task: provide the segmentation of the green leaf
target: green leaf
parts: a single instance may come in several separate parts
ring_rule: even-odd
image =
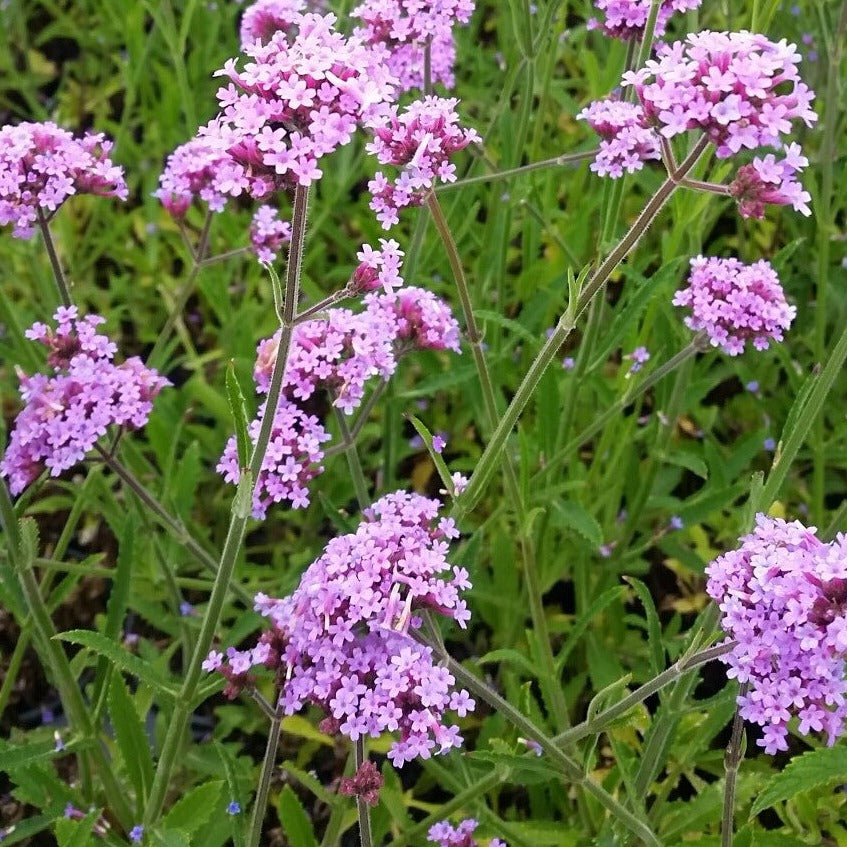
[[[676,465],[684,468],[690,471],[704,480],[708,479],[708,469],[704,460],[692,452],[683,450],[675,450],[665,456],[665,461],[670,464]]]
[[[0,742],[0,772],[11,773],[14,769],[26,766],[40,760],[52,758],[57,753],[55,741],[44,741],[42,742],[33,742],[19,746],[13,746],[4,742]]]
[[[190,841],[188,835],[184,832],[180,830],[162,830],[164,831],[154,830],[151,835],[152,844],[156,847],[190,847]]]
[[[565,527],[576,532],[597,548],[603,543],[602,528],[595,518],[591,515],[579,504],[573,501],[562,502],[553,500],[551,518],[558,518],[558,522]]]
[[[454,485],[450,473],[444,460],[441,455],[434,450],[432,446],[433,437],[427,428],[418,418],[413,415],[408,415],[407,418],[412,424],[418,434],[423,440],[438,473],[447,491],[450,492],[451,497],[455,498]]]
[[[531,678],[536,677],[536,669],[532,662],[525,656],[516,650],[509,648],[502,648],[490,651],[478,660],[478,664],[483,664],[497,662],[507,662],[521,669],[525,674]]]
[[[234,360],[231,359],[227,367],[225,380],[227,396],[234,423],[239,467],[243,469],[249,466],[250,458],[250,442],[248,434],[248,422],[245,399],[235,372]]]
[[[290,786],[286,785],[283,789],[277,802],[277,808],[280,820],[291,847],[317,847],[317,843],[310,820],[297,797]]]
[[[20,553],[22,560],[22,566],[27,568],[32,567],[38,555],[39,545],[39,534],[38,527],[34,519],[30,517],[26,517],[19,520],[20,540]]]
[[[556,660],[557,669],[560,673],[570,653],[579,641],[582,635],[591,624],[596,616],[602,612],[610,605],[623,597],[627,591],[626,586],[616,586],[602,593],[591,605],[585,614],[581,615],[572,628]]]
[[[753,804],[750,816],[755,816],[764,810],[789,799],[802,792],[830,783],[847,783],[847,748],[842,746],[814,750],[795,758],[779,773],[770,780]]]
[[[110,660],[114,666],[134,676],[160,693],[172,698],[175,694],[161,674],[147,662],[134,655],[127,652],[114,642],[99,632],[88,630],[71,630],[57,635],[56,638],[85,647],[100,655],[104,656]]]
[[[98,809],[89,812],[83,819],[79,821],[63,817],[56,820],[55,833],[58,847],[87,847],[94,844],[92,832],[93,826],[100,813]]]
[[[109,686],[108,701],[109,714],[115,733],[116,741],[128,775],[136,794],[136,812],[140,811],[146,803],[153,780],[154,770],[150,746],[141,720],[120,673],[114,672]]]
[[[625,580],[634,588],[645,610],[647,623],[647,628],[650,651],[650,659],[651,669],[654,674],[658,674],[665,669],[665,652],[662,640],[662,632],[660,620],[651,594],[646,585],[635,577],[624,576]]]
[[[475,751],[466,755],[468,759],[490,763],[503,771],[503,781],[523,785],[530,785],[541,784],[559,779],[560,775],[543,756],[532,754],[518,755],[493,751]]]
[[[214,780],[195,787],[173,805],[165,817],[163,822],[164,828],[172,830],[179,830],[189,835],[193,834],[210,818],[216,807],[220,804],[222,791],[224,784],[224,780]]]

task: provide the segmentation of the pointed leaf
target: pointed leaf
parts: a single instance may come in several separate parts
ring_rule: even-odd
[[[216,807],[220,804],[224,780],[214,780],[195,787],[173,805],[165,817],[163,823],[164,827],[169,830],[179,830],[189,835],[193,834],[210,818]]]
[[[290,786],[286,785],[280,794],[277,805],[278,814],[285,833],[292,847],[317,847],[317,843],[310,820],[297,797]]]
[[[225,379],[227,396],[234,424],[239,468],[243,469],[249,466],[251,449],[248,433],[248,422],[245,399],[235,372],[234,362],[232,358],[227,366]]]
[[[597,548],[603,543],[602,528],[595,518],[591,515],[579,504],[573,501],[563,502],[555,500],[552,504],[551,518],[555,520],[558,516],[558,524],[576,532]]]
[[[136,794],[136,810],[140,811],[145,805],[153,779],[154,770],[150,746],[145,730],[132,698],[127,690],[120,673],[113,673],[109,687],[108,700],[109,715],[114,729],[116,741],[128,776]]]

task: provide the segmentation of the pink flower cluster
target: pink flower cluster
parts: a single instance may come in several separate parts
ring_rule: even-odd
[[[762,260],[747,266],[736,258],[698,257],[691,259],[688,287],[677,291],[673,300],[674,305],[691,307],[693,314],[685,319],[686,326],[695,330],[705,330],[712,345],[733,356],[742,352],[748,339],[757,350],[767,349],[770,341],[781,341],[796,314],[796,308],[787,304],[778,276],[768,261]]]
[[[428,835],[428,841],[443,847],[477,847],[478,842],[474,839],[473,834],[479,823],[473,819],[466,819],[454,827],[447,821],[442,821],[429,828]],[[489,841],[489,847],[507,847],[506,843],[498,838]]]
[[[368,152],[373,153],[381,164],[389,164],[402,168],[400,175],[391,183],[380,170],[367,185],[373,196],[370,205],[384,229],[389,229],[399,221],[398,210],[407,206],[423,204],[427,191],[432,189],[437,179],[447,183],[455,181],[455,166],[448,161],[452,154],[481,139],[474,129],[464,129],[459,126],[459,117],[455,110],[458,99],[428,96],[413,102],[400,113],[396,106],[391,107],[388,125],[374,128],[374,141],[367,145]]]
[[[46,468],[55,476],[79,462],[113,423],[133,430],[145,426],[152,408],[152,401],[162,388],[170,383],[134,356],[117,366],[113,361],[117,346],[105,336],[97,333],[96,327],[105,321],[95,314],[79,319],[76,307],[61,307],[54,315],[58,327],[54,330],[41,323],[35,323],[25,336],[41,343],[50,351],[48,361],[54,372],[52,376],[37,374],[31,377],[21,375],[21,395],[26,405],[17,417],[8,448],[0,464],[0,475],[10,480],[11,493],[18,494]]]
[[[386,380],[395,372],[398,356],[413,349],[460,350],[459,328],[448,305],[430,292],[416,287],[406,287],[396,294],[373,293],[365,297],[365,310],[357,314],[345,308],[328,309],[326,317],[305,322],[295,327],[283,384],[284,395],[293,401],[304,402],[322,387],[330,391],[336,405],[350,415],[360,404],[368,381],[376,376]],[[279,344],[279,333],[259,343],[254,375],[259,392],[267,392]]]
[[[299,409],[322,388],[329,392],[335,405],[349,415],[362,403],[369,379],[389,379],[396,369],[398,357],[415,349],[460,351],[459,328],[448,306],[429,291],[408,286],[395,294],[371,293],[365,297],[365,309],[358,314],[343,308],[329,309],[325,316],[297,325],[294,330],[283,380],[282,395],[267,454],[254,491],[253,516],[264,519],[270,503],[289,502],[293,508],[306,507],[309,502],[307,483],[323,470],[320,464],[324,455],[321,445],[330,437],[318,419]],[[254,371],[257,391],[267,393],[281,338],[278,333],[259,343]],[[240,477],[236,440],[231,437],[217,468],[229,483],[237,483]],[[250,434],[255,443],[261,422],[261,414],[251,425]]]
[[[622,101],[614,96],[591,103],[576,116],[578,120],[585,120],[601,138],[598,154],[590,166],[591,170],[601,176],[620,178],[624,172],[632,173],[643,168],[645,161],[661,159],[659,140],[653,129],[648,126],[643,110],[640,106]]]
[[[126,199],[127,191],[122,168],[113,164],[108,156],[113,144],[101,134],[87,133],[80,138],[50,122],[36,123],[25,123],[0,127],[0,225],[14,224],[13,236],[27,239],[34,233],[39,213],[49,219],[67,198],[75,194],[92,194]]]
[[[808,205],[812,197],[795,177],[808,165],[808,160],[802,153],[800,146],[794,142],[784,147],[784,158],[779,159],[773,154],[754,158],[752,163],[740,167],[735,179],[730,186],[730,192],[738,203],[739,213],[746,218],[763,218],[765,204],[790,205],[805,216],[809,216],[811,211]]]
[[[227,187],[226,193],[235,196],[249,189],[253,196],[262,197],[274,188],[309,184],[323,175],[317,164],[321,158],[350,141],[357,127],[379,118],[393,95],[395,81],[376,53],[355,36],[347,38],[335,29],[335,15],[304,14],[296,16],[296,36],[278,30],[266,44],[255,43],[244,51],[251,60],[239,72],[233,58],[215,75],[229,78],[229,84],[217,92],[222,112],[199,132],[249,171],[253,179],[265,180],[261,194],[247,177]]]
[[[369,245],[365,244],[357,254],[360,264],[354,272],[352,279],[353,286],[358,291],[369,291],[381,286],[386,294],[390,294],[393,290],[402,286],[404,281],[400,274],[404,253],[399,248],[399,243],[392,239],[379,238],[381,249],[375,250]]]
[[[592,18],[587,23],[587,29],[601,29],[607,36],[627,41],[643,38],[651,6],[651,0],[594,0],[594,6],[605,15],[602,23]],[[699,8],[703,0],[662,0],[654,31],[654,38],[660,38],[665,32],[668,20],[676,12],[683,12]]]
[[[841,533],[831,544],[818,540],[815,529],[758,514],[754,531],[742,539],[740,548],[716,558],[707,569],[709,595],[718,603],[722,615],[721,626],[737,644],[722,660],[729,665],[728,675],[751,687],[739,700],[741,716],[765,729],[759,743],[769,755],[787,749],[788,724],[793,715],[800,719],[797,728],[802,735],[826,731],[830,746],[844,731],[847,714],[847,683],[844,658],[847,653],[847,538]]]
[[[435,662],[431,648],[418,643],[409,633],[422,625],[418,612],[425,609],[452,618],[464,628],[471,614],[459,593],[470,587],[467,571],[447,563],[448,544],[459,535],[452,520],[438,517],[440,501],[398,491],[385,496],[368,508],[356,532],[332,539],[318,559],[306,570],[296,591],[282,600],[257,594],[255,609],[271,620],[273,626],[251,650],[212,651],[202,666],[223,673],[229,682],[226,691],[231,697],[251,682],[251,670],[259,665],[276,671],[285,713],[291,715],[312,702],[328,714],[321,726],[325,732],[339,732],[352,740],[392,732],[400,733],[387,755],[397,767],[419,756],[426,758],[462,745],[458,727],[447,720],[448,709],[462,716],[473,710],[475,703],[466,690],[456,690],[454,676]]]
[[[267,451],[253,491],[253,517],[264,518],[270,505],[274,503],[289,502],[292,508],[305,508],[309,503],[308,483],[324,470],[320,463],[325,455],[320,445],[329,440],[330,436],[317,417],[307,414],[294,403],[283,400],[278,405]],[[231,436],[216,469],[222,475],[227,483],[238,484],[241,474],[238,459],[236,438]],[[248,426],[248,434],[253,444],[257,441],[265,410],[263,403],[256,419]]]
[[[245,50],[256,42],[267,43],[277,31],[288,32],[296,22],[299,15],[307,9],[307,0],[257,0],[246,8],[242,16],[240,27],[240,37],[241,49]]]
[[[778,148],[783,146],[782,137],[792,132],[792,121],[799,119],[810,127],[818,118],[810,106],[815,94],[800,80],[797,64],[801,58],[794,45],[783,40],[775,44],[764,36],[745,31],[729,33],[702,31],[670,45],[660,45],[657,59],[649,59],[643,69],[623,74],[623,84],[635,86],[648,123],[657,127],[662,136],[669,138],[699,128],[716,145],[718,158],[727,158],[742,150],[768,146]]]
[[[424,44],[430,42],[431,80],[452,88],[455,83],[453,68],[456,53],[453,28],[456,23],[467,24],[475,5],[474,0],[436,0],[436,2],[422,3],[418,0],[366,0],[352,10],[351,15],[362,19],[363,25],[355,30],[355,34],[371,45],[385,47],[387,65],[399,82],[399,91],[424,88]]]
[[[250,233],[251,248],[261,262],[271,263],[276,259],[277,253],[283,244],[288,243],[291,237],[291,226],[289,222],[279,220],[277,208],[267,205],[262,205],[255,211],[250,228]]]

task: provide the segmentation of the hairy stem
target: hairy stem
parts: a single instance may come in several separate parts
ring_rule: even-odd
[[[292,231],[284,297],[280,317],[281,328],[279,348],[271,377],[262,424],[251,456],[248,473],[243,475],[233,503],[231,519],[215,580],[192,657],[172,715],[164,741],[144,817],[145,827],[157,820],[165,803],[167,790],[188,722],[202,671],[201,665],[209,651],[223,608],[251,510],[253,484],[258,477],[265,457],[279,400],[293,329],[297,303],[308,207],[308,188],[298,185],[295,190]]]
[[[257,847],[260,843],[263,825],[268,799],[281,733],[281,724],[283,716],[283,710],[279,703],[279,692],[276,691],[277,704],[273,712],[257,790],[252,812],[248,839],[246,847]]]
[[[56,251],[49,224],[40,207],[37,210],[37,218],[39,226],[52,268],[54,278],[59,294],[62,305],[69,308],[72,304],[69,286]]]
[[[725,781],[724,798],[721,831],[721,847],[732,847],[734,832],[734,813],[737,777],[741,762],[744,754],[743,747],[744,734],[743,729],[743,719],[740,714],[740,707],[737,706],[733,722],[730,741],[724,758],[725,772]],[[739,689],[739,697],[745,696],[748,685],[744,682]]]

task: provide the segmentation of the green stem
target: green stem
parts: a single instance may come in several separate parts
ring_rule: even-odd
[[[613,705],[595,715],[591,718],[556,736],[553,740],[562,748],[571,747],[583,738],[600,733],[608,726],[636,706],[668,685],[699,667],[708,663],[731,651],[736,644],[730,643],[711,647],[679,660],[673,665]]]
[[[213,576],[218,573],[218,560],[198,543],[180,520],[172,515],[122,462],[98,444],[95,448],[103,461],[137,497],[157,520],[172,536],[176,542],[182,546]],[[252,596],[238,584],[232,584],[231,589],[248,606],[252,605]]]
[[[213,212],[207,210],[196,251],[191,252],[193,263],[188,277],[177,292],[173,306],[166,320],[155,341],[147,360],[149,366],[155,368],[161,368],[165,362],[159,360],[164,348],[169,341],[175,325],[181,318],[188,300],[193,292],[196,280],[204,264],[208,250],[210,229],[213,218]]]
[[[344,411],[334,405],[335,412],[347,459],[351,477],[359,506],[363,510],[370,505],[370,498],[366,481],[354,437],[347,422]]]
[[[263,825],[268,799],[281,733],[281,724],[283,716],[283,710],[279,703],[279,692],[277,691],[277,704],[274,710],[270,725],[258,786],[251,816],[250,830],[246,847],[257,847],[260,843]]]
[[[49,224],[40,207],[37,210],[37,216],[38,222],[48,254],[52,269],[54,278],[59,294],[63,306],[70,307],[72,303],[69,286],[56,251],[54,242],[49,228]]]
[[[360,841],[361,847],[373,847],[373,840],[369,805],[361,795],[356,797],[359,827]],[[357,775],[366,760],[365,742],[363,737],[359,737],[354,743],[354,767]]]
[[[630,229],[591,276],[577,300],[561,318],[555,329],[534,360],[480,457],[467,489],[460,498],[454,510],[454,517],[461,519],[472,509],[481,496],[493,470],[500,461],[506,441],[548,366],[576,325],[576,321],[619,264],[631,251],[674,192],[679,182],[694,166],[708,146],[708,141],[704,136],[697,143],[676,172],[668,177],[648,202]]]
[[[721,831],[721,847],[732,847],[734,832],[734,816],[737,776],[744,753],[743,746],[743,719],[740,714],[740,708],[736,706],[730,741],[724,758],[725,770],[725,781],[724,798]],[[748,686],[744,682],[739,689],[739,698],[745,695]]]
[[[660,842],[646,823],[635,816],[599,785],[592,781],[583,771],[578,762],[559,749],[555,740],[538,729],[535,724],[438,647],[433,645],[440,652],[442,660],[456,680],[486,702],[519,730],[523,736],[535,740],[567,781],[582,789],[593,797],[616,819],[645,844],[651,847],[660,847]]]
[[[834,165],[837,159],[836,131],[840,114],[838,92],[842,52],[847,31],[847,0],[843,0],[836,29],[829,47],[826,93],[824,98],[826,123],[818,163],[821,175],[821,186],[816,208],[817,228],[817,257],[814,349],[816,360],[822,362],[826,349],[827,307],[829,280],[830,246],[834,225],[832,206],[834,179]],[[821,416],[816,420],[812,439],[813,461],[812,500],[811,516],[815,522],[824,521],[825,486],[827,459],[825,447],[825,418]]]
[[[543,600],[543,592],[535,558],[534,545],[525,528],[525,514],[516,471],[511,457],[504,453],[503,466],[507,492],[519,524],[518,533],[532,620],[543,666],[543,678],[547,695],[558,731],[569,725],[567,705],[553,653]],[[452,269],[466,325],[466,332],[471,348],[484,400],[487,434],[494,430],[498,417],[494,386],[482,346],[482,337],[475,319],[468,285],[458,250],[436,195],[430,192],[427,203],[444,246]]]
[[[209,651],[223,608],[251,510],[253,481],[257,479],[265,457],[279,400],[292,335],[297,304],[308,204],[308,187],[298,185],[295,190],[291,240],[281,321],[280,342],[270,382],[262,424],[252,453],[248,473],[243,475],[233,503],[232,514],[215,581],[192,657],[169,723],[144,816],[144,826],[150,826],[158,819],[165,802],[167,791],[188,722],[202,671],[201,665]]]
[[[541,169],[575,163],[596,157],[597,148],[588,151],[566,154],[489,174],[465,178],[454,182],[441,184],[435,189],[437,193],[441,193],[473,184],[485,183],[520,175]]]
[[[381,381],[371,393],[368,399],[360,409],[353,424],[349,429],[350,443],[353,443],[360,433],[376,403],[388,384],[386,381]],[[326,458],[346,450],[348,446],[348,441],[343,441],[328,448],[325,452]]]

